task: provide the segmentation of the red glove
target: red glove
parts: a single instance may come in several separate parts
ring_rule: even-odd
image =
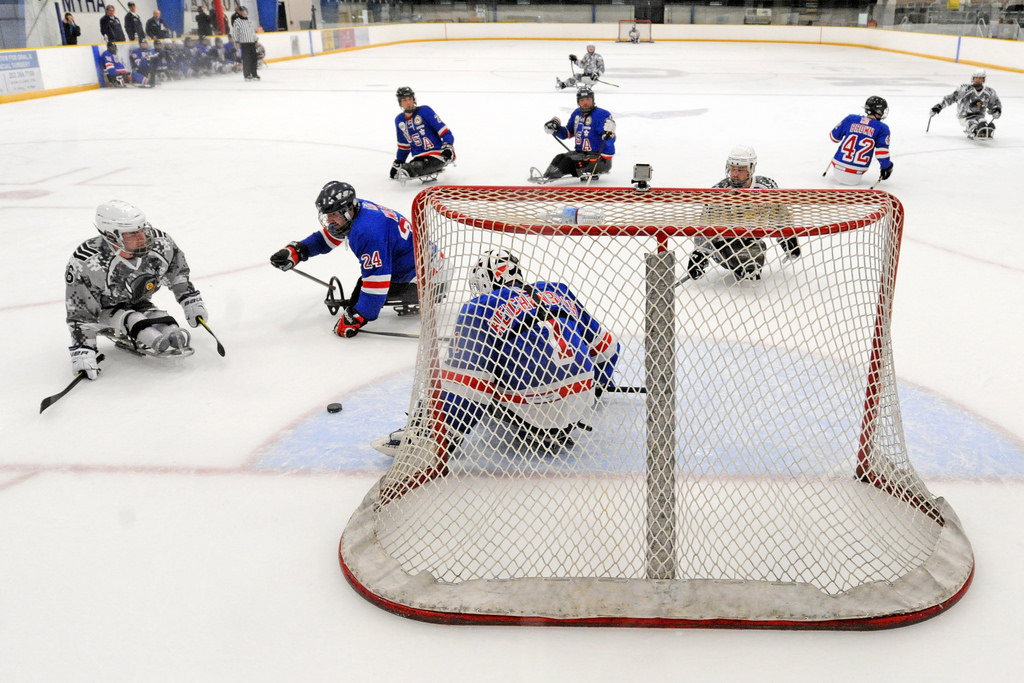
[[[347,308],[339,319],[335,328],[335,333],[339,336],[347,338],[354,337],[358,332],[360,328],[366,324],[367,320],[353,308]]]

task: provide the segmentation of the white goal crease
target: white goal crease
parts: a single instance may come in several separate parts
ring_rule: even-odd
[[[627,188],[504,188],[432,187],[418,194],[412,212],[418,254],[443,253],[442,268],[421,263],[421,291],[431,291],[434,279],[446,282],[446,297],[425,303],[409,423],[392,467],[369,492],[344,531],[339,550],[345,577],[367,599],[398,614],[445,623],[569,624],[685,627],[880,628],[925,620],[956,602],[968,588],[975,568],[970,545],[950,504],[931,493],[914,469],[903,438],[890,329],[903,216],[900,201],[885,192],[866,190],[634,190]],[[498,250],[515,254],[525,283],[561,283],[616,342],[613,386],[595,399],[580,425],[566,417],[565,439],[552,446],[537,443],[483,391],[472,396],[492,403],[473,427],[458,435],[442,371],[468,344],[463,327],[481,254]],[[711,259],[703,275],[683,281],[696,240],[763,245],[760,279],[739,278],[728,258]],[[584,208],[596,225],[556,225],[543,218],[565,207]],[[781,264],[780,240],[796,237],[800,257]],[[506,375],[523,380],[524,365]],[[557,418],[560,402],[545,403]]]

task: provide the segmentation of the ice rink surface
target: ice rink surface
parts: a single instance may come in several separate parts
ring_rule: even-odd
[[[552,116],[566,117],[576,105],[570,91],[555,91],[553,78],[569,76],[567,53],[583,54],[584,42],[479,41],[398,45],[271,64],[256,84],[236,75],[167,84],[152,90],[103,90],[3,105],[0,109],[0,233],[10,248],[0,286],[0,681],[675,680],[1017,680],[1023,662],[1024,536],[1024,353],[1024,233],[1018,225],[1018,196],[1024,162],[1024,75],[990,69],[988,84],[998,91],[1006,111],[991,142],[968,142],[948,108],[926,127],[930,107],[970,77],[971,66],[848,47],[714,43],[598,44],[615,87],[597,85],[597,102],[619,122],[615,166],[602,185],[628,185],[633,163],[650,163],[657,187],[708,187],[722,177],[726,154],[738,142],[757,148],[759,171],[788,188],[835,187],[821,175],[834,150],[828,131],[872,94],[889,100],[894,174],[880,186],[902,200],[907,216],[894,307],[894,350],[912,457],[919,448],[928,487],[951,502],[975,548],[976,574],[972,588],[949,613],[910,628],[871,633],[444,627],[402,619],[372,607],[347,586],[338,565],[337,543],[345,522],[388,463],[366,445],[404,421],[416,342],[375,336],[337,339],[318,285],[268,266],[270,253],[318,228],[313,199],[328,179],[350,181],[362,196],[407,214],[420,183],[399,186],[386,177],[395,149],[396,87],[408,84],[446,120],[456,136],[457,165],[440,178],[448,184],[524,185],[530,166],[543,167],[560,149],[540,128]],[[203,330],[194,331],[195,356],[165,363],[133,357],[101,342],[104,372],[40,415],[39,401],[71,380],[61,276],[73,248],[92,235],[95,206],[114,197],[135,203],[185,250],[226,357]],[[308,273],[352,284],[359,273],[351,253],[339,251],[304,264]],[[387,312],[373,328],[416,333],[418,321]],[[176,317],[181,312],[168,292],[156,297]],[[324,412],[331,400],[345,403],[339,415]]]

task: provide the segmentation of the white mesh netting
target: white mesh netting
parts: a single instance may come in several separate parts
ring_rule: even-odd
[[[437,620],[725,625],[878,626],[925,618],[966,591],[974,565],[970,547],[949,505],[929,492],[908,461],[900,419],[889,332],[902,217],[898,199],[878,191],[775,190],[771,191],[436,187],[418,195],[413,214],[424,296],[421,339],[406,437],[392,467],[357,510],[342,539],[341,558],[348,578],[366,597],[394,611]],[[482,254],[505,254],[515,255],[520,273],[510,287],[480,294],[471,288]],[[693,268],[694,250],[708,256]]]

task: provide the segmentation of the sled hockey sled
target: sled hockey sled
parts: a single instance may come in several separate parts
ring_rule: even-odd
[[[527,180],[532,183],[539,184],[546,184],[551,182],[555,179],[546,177],[535,167],[531,167],[529,176]]]
[[[186,336],[186,345],[180,348],[172,347],[161,353],[147,345],[133,340],[125,335],[119,335],[110,330],[99,333],[113,342],[115,347],[136,356],[156,358],[163,360],[174,358],[184,358],[194,354],[194,350],[190,345],[191,340],[189,331],[182,329]]]

